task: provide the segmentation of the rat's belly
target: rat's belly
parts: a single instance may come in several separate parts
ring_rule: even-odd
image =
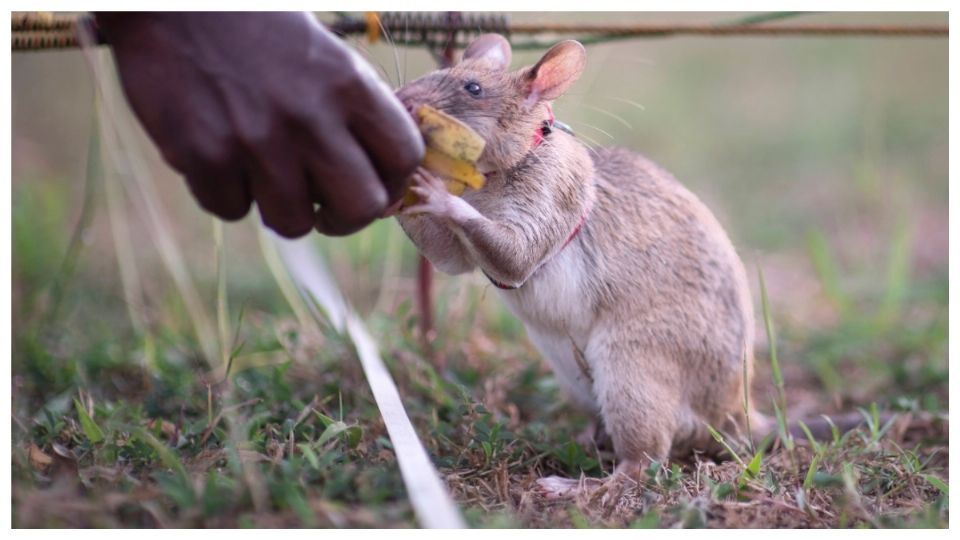
[[[594,393],[590,372],[583,357],[578,362],[573,343],[570,336],[539,328],[530,324],[525,324],[528,337],[550,366],[562,388],[576,405],[587,412],[599,414],[599,408]],[[578,343],[578,347],[583,351],[583,346]]]
[[[565,336],[569,333],[580,338],[592,325],[593,311],[587,296],[585,284],[589,278],[578,246],[572,245],[555,255],[541,267],[518,289],[501,291],[501,295],[513,313],[526,323],[530,324],[542,329]]]
[[[514,314],[523,321],[531,341],[554,371],[559,382],[579,406],[593,412],[597,410],[588,368],[589,360],[581,357],[579,362],[573,346],[584,352],[593,324],[593,310],[584,286],[585,280],[589,279],[577,246],[572,245],[556,255],[542,267],[519,290],[501,290],[501,296]]]

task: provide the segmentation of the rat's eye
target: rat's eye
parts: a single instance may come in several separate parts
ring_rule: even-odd
[[[467,83],[464,87],[464,89],[474,96],[479,96],[482,90],[479,84],[471,81]]]

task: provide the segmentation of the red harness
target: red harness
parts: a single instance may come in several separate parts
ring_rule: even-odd
[[[546,136],[550,134],[554,128],[555,118],[552,112],[551,106],[547,104],[548,119],[544,121],[540,128],[534,131],[533,138],[533,147],[535,148],[542,144]],[[557,254],[569,245],[581,230],[586,220],[589,213],[589,207],[581,217],[579,221],[562,246]],[[483,270],[484,274],[492,284],[498,288],[505,290],[513,290],[519,288],[519,286],[513,286],[502,283],[494,279]]]
[[[545,140],[546,135],[549,135],[552,131],[554,126],[555,120],[554,114],[552,112],[552,108],[550,104],[546,104],[548,115],[548,119],[544,121],[540,127],[534,131],[533,138],[533,147],[536,148]]]

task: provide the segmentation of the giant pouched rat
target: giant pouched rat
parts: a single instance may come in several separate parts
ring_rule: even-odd
[[[620,472],[632,473],[651,461],[715,448],[708,427],[742,434],[748,419],[753,433],[766,433],[771,422],[743,404],[752,369],[754,333],[753,306],[743,265],[721,225],[701,201],[664,170],[635,152],[614,148],[589,149],[570,134],[554,127],[550,104],[576,82],[585,65],[586,50],[577,41],[564,41],[551,48],[535,65],[510,72],[511,47],[504,37],[484,34],[469,45],[459,64],[424,76],[400,88],[396,94],[411,111],[426,103],[468,124],[487,141],[477,167],[488,177],[486,185],[459,198],[447,193],[442,182],[424,169],[415,174],[412,189],[422,201],[398,214],[399,222],[421,252],[440,270],[453,275],[479,268],[497,286],[510,309],[523,321],[530,339],[550,364],[559,381],[576,403],[600,418],[613,443]]]

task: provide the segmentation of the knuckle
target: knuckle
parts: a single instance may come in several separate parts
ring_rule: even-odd
[[[349,54],[344,54],[335,72],[328,74],[322,83],[333,97],[350,101],[367,101],[375,90],[372,86],[371,75],[363,62]]]
[[[275,136],[278,130],[278,120],[269,115],[259,118],[254,117],[250,117],[244,118],[243,121],[238,122],[237,137],[241,145],[248,150],[253,150],[266,147]]]

